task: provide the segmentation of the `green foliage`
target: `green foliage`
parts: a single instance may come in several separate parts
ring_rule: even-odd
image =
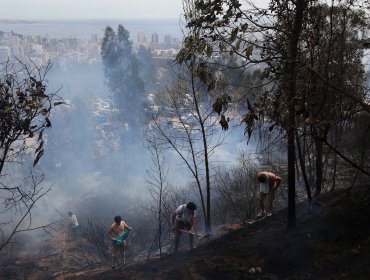
[[[248,139],[250,139],[254,128],[255,127],[255,123],[259,120],[262,122],[263,122],[263,118],[262,114],[263,110],[259,105],[255,104],[255,105],[253,108],[251,105],[248,99],[247,98],[248,113],[243,117],[242,122],[243,123],[246,125],[244,134],[248,134]]]
[[[228,103],[231,102],[231,98],[229,95],[225,94],[222,95],[216,98],[216,100],[213,104],[212,107],[214,111],[220,115],[222,111],[226,111],[228,107]]]
[[[222,113],[221,118],[220,122],[219,122],[222,128],[222,130],[228,130],[229,126],[228,124],[229,120],[229,118],[226,118],[225,115],[224,116]]]
[[[15,159],[15,157],[30,148],[34,148],[36,155],[33,165],[36,165],[44,153],[44,138],[43,133],[45,129],[51,127],[51,122],[49,118],[52,108],[59,105],[64,104],[59,97],[52,93],[47,93],[44,78],[50,67],[50,64],[43,69],[36,69],[32,71],[25,65],[20,63],[6,63],[1,71],[0,82],[0,149],[2,157],[0,159],[0,174],[5,164],[5,163]]]
[[[141,101],[141,97],[144,90],[144,84],[139,75],[139,63],[133,52],[132,43],[129,39],[129,33],[122,25],[118,25],[117,33],[109,26],[106,27],[102,44],[101,51],[102,59],[104,67],[104,72],[106,79],[106,83],[114,95],[115,100],[120,108],[128,108],[137,109],[137,108]]]
[[[298,76],[294,82],[297,86],[294,99],[287,98],[287,86],[291,83],[289,75],[291,65],[293,24],[296,18],[296,3],[289,1],[272,1],[267,9],[242,9],[241,1],[233,0],[220,0],[216,1],[197,0],[185,2],[193,4],[186,13],[187,27],[190,31],[176,61],[180,63],[199,59],[205,64],[215,64],[214,56],[220,54],[224,59],[221,63],[231,71],[234,66],[224,62],[228,59],[232,60],[236,56],[243,59],[245,67],[253,63],[259,63],[264,67],[260,79],[269,81],[273,86],[265,89],[265,94],[259,94],[259,106],[269,117],[275,125],[286,128],[288,113],[288,103],[297,102],[296,115],[298,121],[315,120],[315,124],[335,123],[344,116],[341,112],[356,109],[355,102],[338,91],[347,92],[361,99],[363,95],[364,69],[362,62],[364,41],[358,36],[368,25],[365,10],[354,9],[355,2],[335,3],[332,7],[320,2],[310,2],[303,11],[301,33],[297,39],[297,58],[294,62],[299,70],[293,74]],[[243,121],[247,125],[246,132],[249,136],[257,120],[255,115],[252,111]],[[201,72],[201,80],[206,82],[208,88],[213,89],[213,79],[204,79],[205,75]],[[222,108],[220,100],[215,100],[215,112],[220,113]],[[254,50],[259,51],[260,57],[252,56]],[[338,86],[337,90],[329,85]]]

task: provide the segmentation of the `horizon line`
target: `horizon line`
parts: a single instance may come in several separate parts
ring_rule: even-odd
[[[14,22],[18,21],[29,22],[34,22],[51,21],[56,20],[54,21],[65,20],[87,20],[85,21],[92,20],[100,20],[104,21],[111,20],[115,21],[124,20],[181,20],[181,18],[177,17],[165,17],[161,18],[155,17],[139,17],[135,18],[54,18],[34,19],[27,19],[17,18],[19,19],[0,18],[0,22]]]

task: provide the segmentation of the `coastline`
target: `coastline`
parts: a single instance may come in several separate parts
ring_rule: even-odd
[[[138,32],[144,32],[149,38],[153,33],[157,33],[159,37],[163,37],[168,34],[174,37],[182,37],[181,27],[179,19],[106,19],[84,19],[62,20],[55,19],[49,20],[14,20],[0,19],[0,31],[6,32],[10,32],[12,31],[18,34],[35,36],[39,35],[44,36],[49,35],[53,37],[60,38],[74,37],[83,38],[88,38],[93,34],[103,37],[106,26],[110,26],[115,29],[121,23],[130,33],[130,37],[135,38]]]

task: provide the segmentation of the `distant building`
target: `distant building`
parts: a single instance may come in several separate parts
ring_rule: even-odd
[[[95,43],[99,42],[98,41],[98,37],[97,34],[92,34],[90,40],[90,42]]]
[[[151,39],[151,43],[154,44],[158,44],[159,40],[158,38],[158,34],[157,33],[153,33]]]
[[[170,47],[171,45],[171,35],[167,35],[169,34],[165,35],[164,40],[164,46],[166,47]]]
[[[140,45],[147,45],[147,40],[145,35],[144,32],[140,31],[142,32],[138,32],[137,35],[137,43]]]
[[[43,46],[39,44],[29,43],[26,44],[26,49],[27,53],[33,54],[34,53],[43,53]]]
[[[4,46],[0,46],[0,63],[6,62],[10,57],[11,53],[11,51],[9,47]]]
[[[23,46],[21,45],[15,45],[14,47],[13,45],[12,52],[13,56],[19,59],[24,59],[25,57],[25,51]]]
[[[80,50],[79,49],[79,43],[77,38],[71,37],[69,38],[65,38],[62,40],[66,49],[68,49],[76,51]]]

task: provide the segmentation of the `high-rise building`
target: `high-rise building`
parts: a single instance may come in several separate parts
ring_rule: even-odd
[[[158,44],[159,40],[158,39],[158,34],[157,33],[153,33],[151,39],[151,43],[154,44]]]
[[[69,48],[73,50],[78,51],[79,49],[79,43],[77,38],[72,37],[68,39]]]
[[[145,45],[147,41],[144,32],[141,31],[137,33],[137,41],[139,45]]]
[[[164,44],[166,47],[170,47],[171,45],[171,35],[167,35],[169,34],[165,35],[164,40]]]

